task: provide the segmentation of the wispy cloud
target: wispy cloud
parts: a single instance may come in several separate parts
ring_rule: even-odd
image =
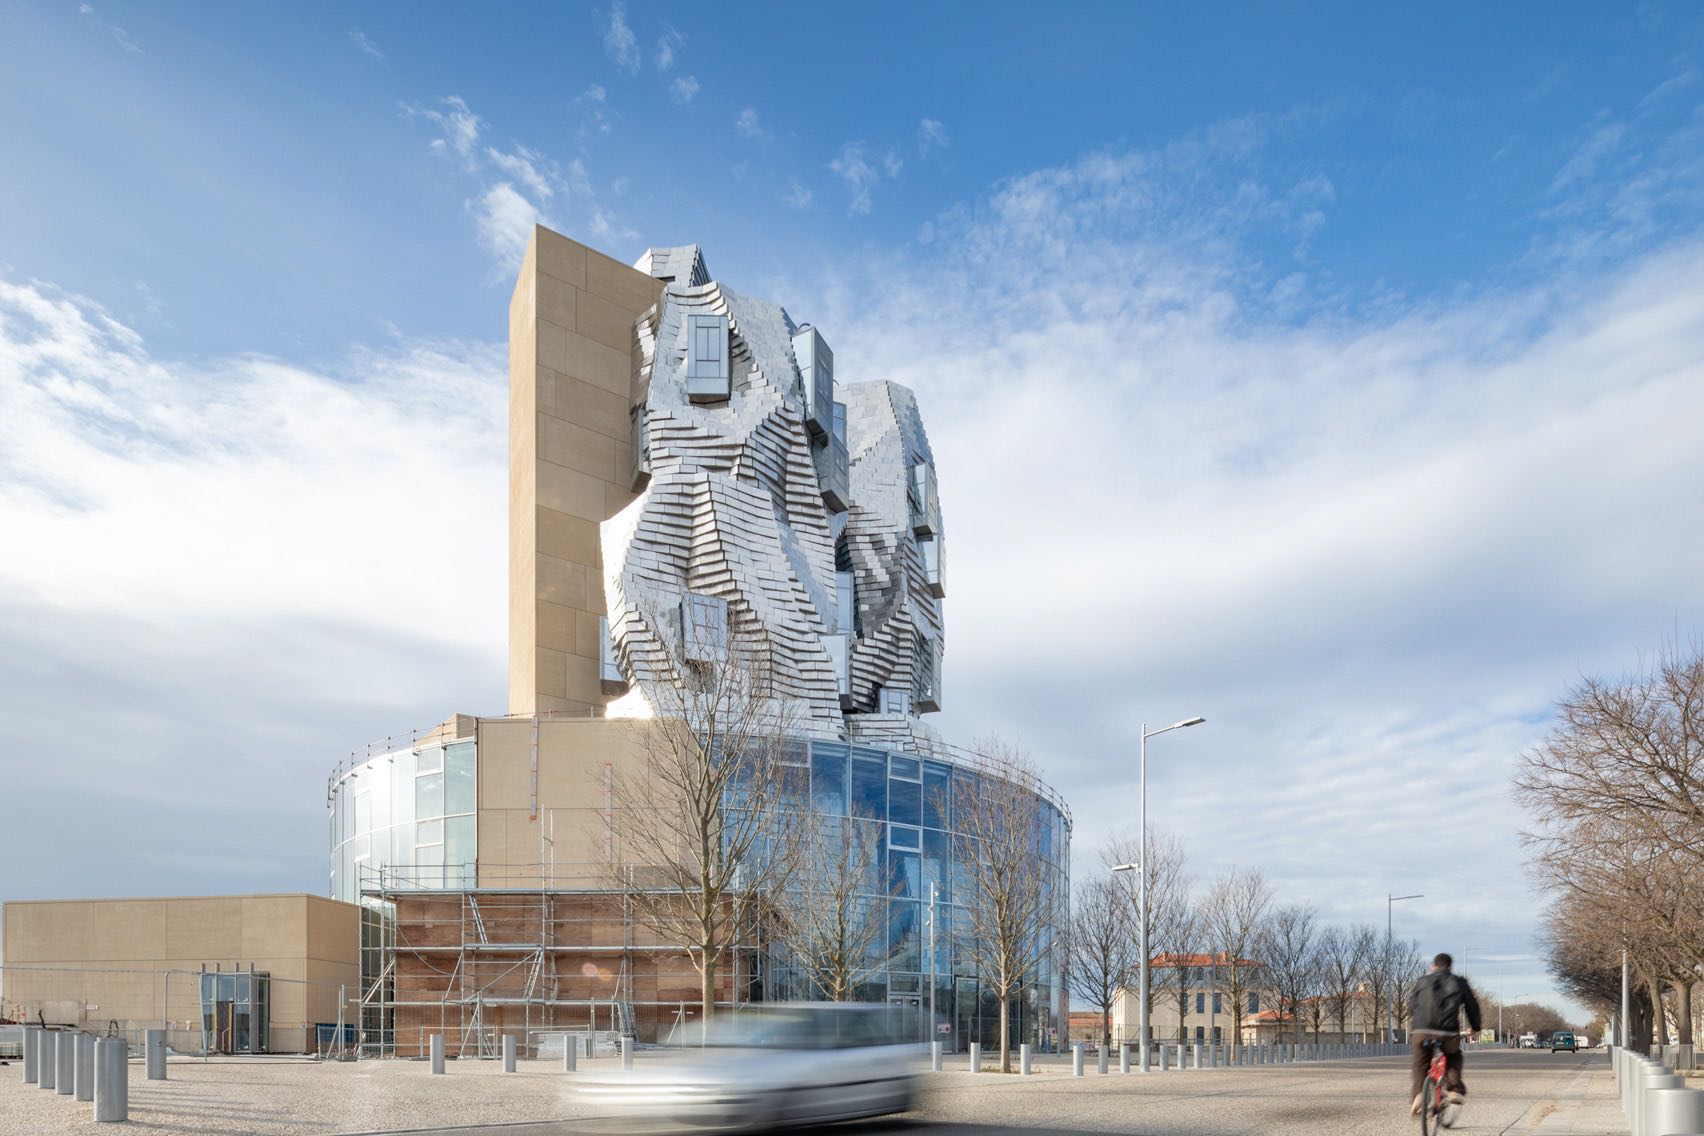
[[[917,134],[919,154],[926,158],[933,152],[950,147],[950,140],[942,122],[926,117],[920,121]]]
[[[349,41],[364,53],[380,61],[385,61],[385,55],[364,33],[360,28],[351,28],[348,34]]]
[[[862,141],[846,142],[828,167],[845,185],[849,193],[849,215],[868,215],[873,209],[873,191],[882,180],[896,178],[902,169],[902,161],[893,150],[873,151]]]
[[[654,57],[655,65],[658,71],[666,72],[674,66],[679,52],[686,42],[685,36],[674,27],[666,27],[658,41]]]
[[[615,0],[610,9],[603,39],[606,54],[619,70],[634,75],[640,69],[641,61],[636,35],[626,20],[625,3],[621,0]]]
[[[609,108],[607,89],[600,84],[593,84],[574,99],[573,106],[582,113],[582,121],[579,129],[582,139],[590,135],[608,135],[612,133],[614,114]]]
[[[735,123],[735,130],[742,136],[754,140],[765,141],[769,140],[771,136],[760,124],[758,112],[755,107],[748,106],[743,109],[737,117]]]
[[[682,105],[690,104],[696,97],[700,89],[700,84],[694,76],[688,75],[675,78],[670,85],[671,99],[676,103]]]
[[[135,43],[123,28],[108,22],[101,18],[93,7],[87,3],[81,3],[78,8],[79,15],[93,27],[110,36],[124,51],[135,54],[142,54],[142,48]]]
[[[476,158],[475,148],[478,142],[482,124],[462,97],[453,95],[441,98],[438,105],[445,109],[415,104],[403,104],[404,115],[423,118],[440,129],[440,137],[429,144],[433,151],[442,155],[453,154],[469,160]]]
[[[812,191],[805,187],[794,175],[788,178],[788,185],[782,197],[783,202],[790,208],[801,211],[809,208],[813,199]]]
[[[522,146],[517,146],[514,150],[506,152],[493,148],[486,148],[487,159],[505,174],[515,179],[540,199],[549,199],[553,194],[551,179],[547,174],[550,168],[543,157],[537,152]]]

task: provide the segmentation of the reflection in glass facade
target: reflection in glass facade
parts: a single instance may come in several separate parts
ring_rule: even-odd
[[[330,807],[330,894],[335,899],[358,904],[363,883],[374,887],[383,868],[388,887],[454,888],[475,886],[476,786],[475,744],[472,738],[378,755],[342,774],[332,785]]]
[[[971,925],[963,908],[972,891],[963,864],[955,858],[969,842],[953,828],[954,801],[966,779],[991,775],[947,757],[922,756],[854,744],[801,740],[793,744],[785,800],[826,817],[850,817],[880,824],[883,838],[868,877],[865,911],[886,923],[885,948],[856,997],[866,1001],[898,1000],[927,1010],[930,1003],[929,898],[936,897],[933,970],[936,1012],[951,1030],[936,1036],[955,1051],[974,1041],[995,1045],[1000,1007],[977,979],[972,953],[962,939]],[[460,889],[476,887],[476,745],[472,738],[378,755],[336,778],[331,791],[331,895],[338,899],[361,903],[360,889],[377,887],[381,869],[388,888]],[[1063,1037],[1063,959],[1050,958],[1011,1014],[1014,1039],[1053,1049]],[[1058,802],[1041,790],[1034,795],[1037,856],[1062,913],[1068,889],[1070,821]],[[750,996],[767,1000],[812,999],[822,994],[782,957],[768,957],[758,968]],[[363,966],[372,981],[381,952],[363,950]]]

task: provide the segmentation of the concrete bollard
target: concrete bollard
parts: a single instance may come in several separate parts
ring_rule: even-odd
[[[1126,1044],[1121,1043],[1119,1047],[1119,1070],[1121,1074],[1128,1074],[1130,1071],[1130,1047]]]
[[[1097,1072],[1102,1075],[1108,1074],[1109,1069],[1109,1060],[1110,1054],[1106,1045],[1102,1044],[1098,1049]]]
[[[517,1053],[517,1042],[515,1036],[511,1034],[503,1034],[501,1041],[501,1051],[503,1071],[508,1074],[516,1071]]]
[[[1687,1136],[1704,1132],[1704,1090],[1683,1088],[1675,1089],[1649,1089],[1645,1107],[1645,1131],[1648,1136]]]
[[[123,1122],[128,1120],[128,1042],[122,1037],[100,1038],[97,1043],[95,1092],[93,1102],[96,1122]]]
[[[78,1034],[66,1033],[61,1035],[56,1048],[56,1091],[58,1095],[73,1096],[75,1085],[75,1049]]]
[[[431,1074],[440,1075],[445,1074],[445,1044],[443,1035],[439,1032],[429,1036],[429,1070]]]
[[[23,1084],[37,1084],[39,1079],[39,1035],[42,1031],[36,1026],[26,1026],[23,1035]]]
[[[56,1085],[57,1050],[56,1045],[57,1034],[53,1031],[41,1030],[38,1042],[37,1085],[44,1090],[54,1090]]]
[[[1072,1045],[1073,1061],[1073,1077],[1084,1077],[1084,1062],[1083,1047],[1081,1043],[1076,1043]]]
[[[624,1036],[620,1040],[621,1068],[625,1071],[632,1071],[633,1065],[634,1039]]]
[[[1139,1061],[1138,1068],[1140,1072],[1145,1074],[1149,1071],[1151,1062],[1150,1053],[1150,1043],[1146,1040],[1139,1042],[1138,1051]],[[1129,1071],[1126,1065],[1124,1071]],[[1163,1051],[1163,1043],[1160,1047]]]
[[[1164,1073],[1169,1071],[1169,1046],[1162,1043],[1159,1047],[1159,1072]]]
[[[1032,1050],[1030,1044],[1024,1043],[1020,1045],[1020,1076],[1029,1076],[1032,1071]]]
[[[81,1033],[76,1037],[76,1060],[74,1076],[74,1100],[91,1103],[94,1099],[96,1072],[96,1045],[97,1039],[93,1034]]]
[[[1633,1119],[1630,1126],[1631,1136],[1646,1136],[1646,1117],[1651,1091],[1661,1089],[1677,1089],[1685,1087],[1685,1079],[1659,1067],[1659,1072],[1646,1072],[1641,1075],[1638,1091],[1635,1097]]]
[[[145,1049],[146,1079],[151,1080],[167,1080],[165,1033],[164,1029],[148,1029],[145,1035]]]
[[[968,1046],[969,1071],[974,1074],[981,1072],[981,1043],[972,1041]]]
[[[564,1036],[563,1072],[577,1072],[577,1062],[582,1041],[580,1034],[569,1034]]]
[[[944,1048],[943,1043],[936,1041],[931,1043],[931,1058],[932,1070],[936,1072],[942,1071],[943,1065],[943,1056]]]

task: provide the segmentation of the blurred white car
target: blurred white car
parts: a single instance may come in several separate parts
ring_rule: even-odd
[[[922,1023],[916,1013],[896,1006],[848,1003],[787,1003],[749,1006],[714,1018],[702,1046],[690,1027],[677,1047],[644,1057],[631,1070],[589,1074],[576,1084],[582,1100],[599,1112],[710,1131],[753,1131],[884,1115],[912,1108]]]

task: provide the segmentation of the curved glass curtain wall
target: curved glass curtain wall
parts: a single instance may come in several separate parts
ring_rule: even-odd
[[[358,904],[362,887],[376,885],[381,868],[390,887],[454,888],[475,886],[476,834],[476,792],[475,741],[469,739],[376,755],[345,773],[332,785],[330,819],[330,877],[332,898]]]

